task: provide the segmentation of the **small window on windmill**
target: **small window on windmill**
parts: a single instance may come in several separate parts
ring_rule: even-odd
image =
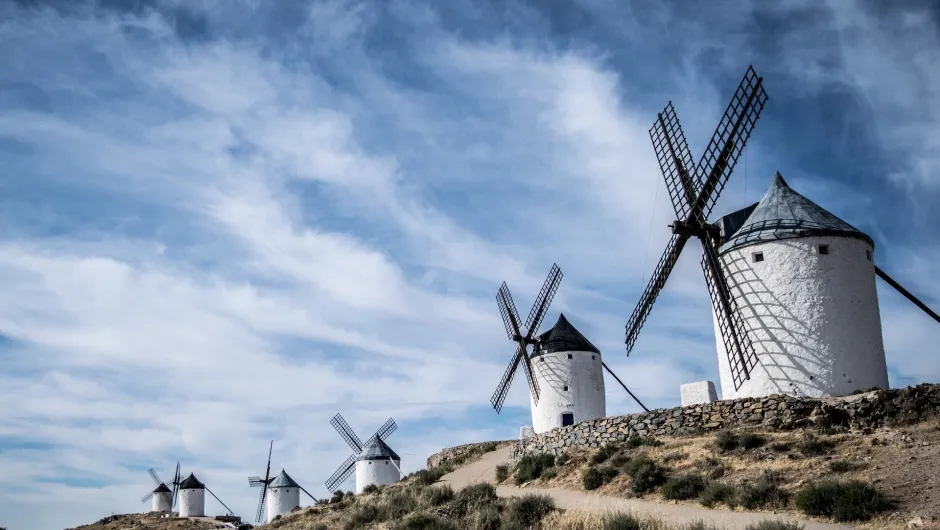
[[[592,354],[592,360],[596,359],[595,358],[594,354],[593,356]]]
[[[563,391],[568,391],[568,387],[569,388],[566,384],[564,387],[563,385]]]
[[[752,261],[756,263],[759,262],[763,262],[764,260],[764,256],[762,252],[756,252],[752,254]]]
[[[868,261],[872,261],[872,254],[871,250],[867,250],[867,248],[865,252],[866,254],[866,258]]]
[[[574,358],[573,357],[572,354],[568,353],[570,354],[567,354],[567,358],[570,359]]]
[[[822,244],[818,245],[818,253],[821,255],[828,255],[829,253],[829,245],[825,244]]]

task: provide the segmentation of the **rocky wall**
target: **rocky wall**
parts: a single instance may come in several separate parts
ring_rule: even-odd
[[[514,444],[517,440],[504,440],[506,441],[488,442],[481,442],[468,444],[447,448],[437,453],[431,455],[427,460],[427,469],[431,469],[435,467],[440,466],[466,455],[473,451],[474,449],[481,448],[486,445],[496,443],[498,448],[504,447],[507,445]]]
[[[803,398],[781,395],[725,401],[590,420],[566,427],[556,429],[516,442],[510,454],[510,462],[515,462],[528,453],[543,453],[559,454],[569,449],[598,447],[603,444],[621,442],[632,436],[672,436],[702,433],[732,428],[759,428],[767,430],[789,430],[811,426],[864,432],[878,427],[898,425],[940,417],[940,385],[924,384],[913,387],[888,390],[879,390],[857,395],[834,398]]]

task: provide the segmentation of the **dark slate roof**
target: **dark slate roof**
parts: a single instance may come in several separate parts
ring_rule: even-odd
[[[283,470],[274,479],[269,485],[269,488],[278,488],[295,487],[299,487],[298,483],[297,483]]]
[[[196,478],[192,472],[189,476],[180,483],[180,489],[205,489],[205,485]]]
[[[533,356],[545,353],[549,353],[569,351],[579,351],[600,353],[598,349],[586,338],[561,314],[553,327],[538,337],[541,345],[541,349],[533,353]]]
[[[374,437],[367,441],[357,459],[358,460],[376,460],[391,459],[400,461],[400,457],[379,437]]]
[[[771,241],[794,238],[828,235],[861,239],[874,246],[870,237],[790,188],[778,172],[769,189],[758,203],[723,217],[720,222],[724,242],[719,248],[719,254],[755,244]]]
[[[164,484],[162,483],[154,489],[152,493],[169,493],[172,491]]]

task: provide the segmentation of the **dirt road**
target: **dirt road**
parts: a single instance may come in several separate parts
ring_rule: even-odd
[[[731,530],[743,530],[749,524],[767,519],[777,519],[800,522],[805,525],[805,530],[850,530],[856,527],[851,526],[804,521],[788,516],[749,512],[735,512],[711,510],[696,506],[680,504],[673,505],[635,499],[625,499],[560,488],[520,488],[508,486],[497,486],[497,494],[501,497],[512,497],[534,493],[546,494],[552,497],[559,508],[603,513],[608,512],[630,512],[644,516],[652,516],[674,524],[702,521]],[[480,482],[495,483],[495,467],[507,461],[510,447],[502,449],[486,454],[478,461],[463,467],[443,477],[440,482],[450,484],[455,490]]]

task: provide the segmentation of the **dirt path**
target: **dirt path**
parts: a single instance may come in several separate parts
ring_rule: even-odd
[[[749,524],[767,519],[777,519],[800,522],[805,525],[805,530],[850,530],[856,527],[850,526],[804,521],[788,516],[762,513],[709,510],[701,507],[681,504],[666,504],[635,499],[625,499],[560,488],[519,488],[508,486],[497,486],[497,494],[501,497],[512,497],[535,493],[545,494],[552,497],[559,508],[603,513],[621,511],[656,517],[668,522],[676,524],[703,521],[730,530],[742,530]],[[480,482],[495,483],[495,467],[507,461],[510,448],[507,447],[484,455],[479,461],[470,464],[442,477],[441,482],[446,483],[456,490]]]

